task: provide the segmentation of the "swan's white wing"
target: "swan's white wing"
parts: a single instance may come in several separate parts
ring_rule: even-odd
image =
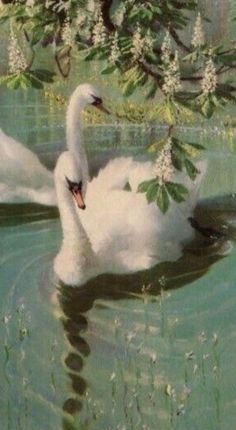
[[[137,162],[131,157],[121,157],[110,160],[104,168],[100,169],[97,177],[93,179],[93,186],[99,189],[106,190],[118,189],[122,190],[129,181],[130,173],[132,171],[136,168]]]
[[[49,205],[55,205],[56,201],[54,189],[53,175],[41,163],[36,155],[23,145],[7,135],[0,129],[0,158],[1,162],[0,171],[0,201],[31,201]]]

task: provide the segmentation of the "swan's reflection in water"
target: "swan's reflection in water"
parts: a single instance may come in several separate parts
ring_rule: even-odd
[[[89,311],[93,309],[95,302],[100,301],[105,306],[106,301],[132,300],[137,299],[143,300],[144,290],[142,286],[148,286],[148,291],[145,291],[150,297],[158,296],[162,290],[169,290],[179,288],[196,280],[204,275],[214,263],[223,258],[228,253],[230,241],[235,240],[235,229],[226,223],[230,218],[235,217],[235,209],[222,211],[221,205],[215,206],[212,201],[210,207],[206,205],[198,209],[197,216],[199,222],[204,225],[211,226],[221,232],[220,239],[216,240],[198,235],[193,243],[186,248],[182,257],[176,262],[158,264],[153,269],[135,274],[117,276],[111,275],[102,275],[90,281],[84,287],[76,288],[61,285],[58,292],[58,296],[60,307],[63,313],[62,322],[67,339],[71,347],[66,357],[65,362],[73,393],[64,403],[63,410],[72,417],[80,413],[86,401],[86,394],[90,383],[83,375],[83,370],[88,356],[93,353],[93,345],[89,344],[88,327],[90,323],[89,318]],[[69,422],[65,416],[62,429],[69,430]],[[160,280],[165,280],[164,285]]]

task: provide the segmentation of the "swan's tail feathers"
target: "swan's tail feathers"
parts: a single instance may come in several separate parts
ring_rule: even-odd
[[[105,168],[101,169],[97,178],[93,182],[101,189],[111,190],[114,189],[119,189],[117,190],[125,189],[126,184],[129,183],[129,175],[131,170],[136,166],[136,162],[130,157],[119,157],[108,162]]]

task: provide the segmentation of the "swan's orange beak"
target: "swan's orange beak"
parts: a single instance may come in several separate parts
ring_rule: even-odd
[[[107,109],[106,108],[102,103],[100,104],[94,105],[98,110],[102,111],[102,112],[107,114],[110,115],[110,111]]]
[[[72,194],[78,207],[79,208],[83,210],[87,209],[86,208],[86,207],[82,194],[81,190],[72,190]]]

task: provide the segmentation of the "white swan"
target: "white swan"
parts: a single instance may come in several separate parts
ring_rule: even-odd
[[[60,280],[69,285],[82,285],[89,279],[103,273],[129,273],[149,268],[159,262],[175,260],[181,256],[183,245],[193,237],[193,231],[187,219],[192,213],[196,195],[189,200],[179,205],[173,203],[171,208],[166,215],[162,215],[155,203],[148,205],[144,195],[117,189],[101,188],[100,178],[95,178],[87,184],[87,189],[85,197],[86,211],[79,210],[85,208],[82,192],[84,173],[83,164],[68,150],[59,157],[55,171],[55,179],[58,202],[63,232],[63,240],[61,248],[54,262],[54,269]],[[199,181],[193,185],[197,190]]]
[[[0,202],[34,202],[52,206],[57,204],[54,187],[53,174],[43,166],[35,154],[23,145],[7,135],[0,129],[0,159],[1,163],[0,172]]]
[[[196,202],[198,190],[204,169],[200,163],[197,167],[203,171],[194,183],[183,175],[182,180],[189,189],[189,196],[186,201],[181,204],[173,203],[167,214],[163,215],[154,203],[149,205],[144,195],[136,192],[137,184],[154,176],[152,163],[138,163],[130,158],[113,160],[90,182],[88,182],[88,168],[82,133],[79,127],[79,120],[82,109],[88,104],[95,104],[101,107],[102,101],[91,86],[85,85],[78,87],[72,96],[68,109],[67,120],[67,143],[69,150],[59,157],[55,170],[55,182],[63,232],[63,240],[61,248],[54,262],[54,269],[59,278],[66,284],[73,285],[82,285],[89,279],[103,273],[129,273],[149,268],[159,262],[175,260],[181,256],[183,245],[193,237],[193,230],[187,219],[191,216]],[[125,191],[123,188],[128,181],[132,187],[132,192]],[[77,206],[84,210],[84,197],[86,202],[86,211],[80,211]]]

